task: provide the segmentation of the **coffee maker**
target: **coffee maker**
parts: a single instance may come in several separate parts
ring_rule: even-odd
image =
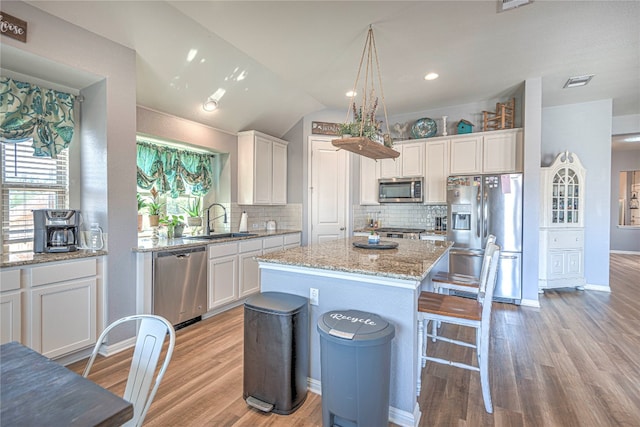
[[[80,210],[58,209],[40,209],[38,210],[33,210],[34,232],[34,252],[39,253],[49,253],[72,252],[78,250],[80,214]]]

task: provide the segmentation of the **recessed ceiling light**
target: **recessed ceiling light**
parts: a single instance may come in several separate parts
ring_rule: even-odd
[[[424,78],[426,80],[434,80],[438,78],[439,76],[438,74],[434,72],[429,72],[431,73],[426,74]]]
[[[357,96],[357,92],[353,91],[347,91],[345,95],[350,98],[353,97]]]
[[[210,97],[203,103],[203,109],[208,112],[214,111],[218,106],[218,102]]]
[[[590,82],[590,81],[594,76],[594,74],[590,74],[592,75],[587,75],[577,76],[569,78],[565,84],[564,84],[563,88],[570,88],[584,86]]]

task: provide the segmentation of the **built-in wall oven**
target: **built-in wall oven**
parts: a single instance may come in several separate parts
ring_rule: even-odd
[[[399,178],[379,179],[379,203],[423,203],[423,178],[419,177],[414,177],[412,178]]]

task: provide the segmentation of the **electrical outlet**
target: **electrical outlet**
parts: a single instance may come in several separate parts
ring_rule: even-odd
[[[257,223],[252,223],[252,228],[255,229],[259,228],[259,224]]]
[[[316,288],[310,288],[310,301],[311,305],[313,305],[317,306],[319,303],[319,290]]]

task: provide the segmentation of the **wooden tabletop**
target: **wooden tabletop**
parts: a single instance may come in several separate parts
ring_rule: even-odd
[[[0,426],[34,426],[38,425],[57,426],[120,426],[133,417],[133,405],[118,396],[34,351],[16,342],[0,345]]]

